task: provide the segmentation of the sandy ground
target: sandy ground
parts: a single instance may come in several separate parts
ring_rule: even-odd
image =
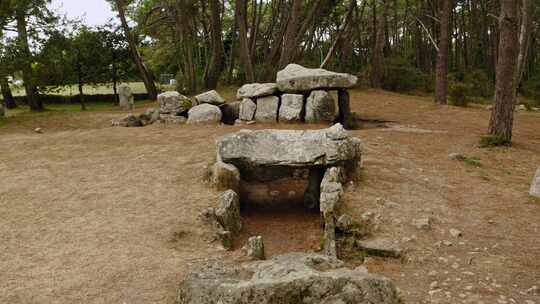
[[[197,219],[199,212],[216,203],[217,193],[201,182],[205,165],[213,158],[215,137],[241,128],[228,126],[200,127],[157,124],[143,128],[112,128],[109,121],[120,112],[62,113],[5,123],[0,128],[0,303],[172,303],[179,280],[193,265],[207,259],[233,259],[235,254],[225,252],[212,242],[211,231]],[[490,112],[480,108],[437,107],[427,98],[380,92],[359,92],[352,93],[352,108],[363,118],[395,121],[401,128],[368,128],[350,132],[364,141],[363,169],[357,182],[347,188],[345,209],[357,219],[366,212],[375,213],[379,223],[372,236],[388,239],[407,250],[406,258],[400,260],[375,258],[368,259],[367,267],[394,279],[407,303],[540,303],[540,294],[527,290],[540,284],[540,202],[528,196],[529,183],[540,161],[540,113],[517,113],[513,148],[479,149],[476,144],[486,128]],[[254,215],[247,220],[243,238],[252,233],[266,234],[270,255],[291,250],[310,250],[319,243],[316,216],[269,213],[268,217]],[[481,167],[448,159],[448,153],[456,152],[480,158]],[[430,217],[433,223],[430,231],[419,230],[410,223],[420,217]],[[450,228],[462,230],[462,237],[454,238],[448,234]],[[43,127],[44,134],[32,133],[34,127]],[[263,128],[269,126],[257,125],[250,128]]]

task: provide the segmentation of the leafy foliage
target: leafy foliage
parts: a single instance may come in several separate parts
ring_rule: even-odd
[[[416,90],[422,89],[425,87],[426,79],[426,75],[419,69],[411,65],[408,60],[402,57],[394,57],[389,59],[384,63],[382,84],[384,89],[399,92],[410,92]]]

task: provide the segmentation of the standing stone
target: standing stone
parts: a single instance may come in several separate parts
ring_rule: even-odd
[[[257,101],[257,109],[255,115],[255,120],[259,122],[269,123],[273,123],[277,122],[278,109],[279,105],[279,98],[275,96],[266,96],[268,97],[258,98]]]
[[[254,236],[249,238],[245,247],[243,248],[246,250],[246,254],[250,259],[255,260],[264,260],[265,258],[264,245],[263,241],[262,236]]]
[[[244,98],[240,104],[239,117],[240,120],[246,121],[250,121],[254,119],[255,111],[256,113],[257,106],[252,100],[248,98]]]
[[[189,110],[187,124],[218,124],[221,122],[222,114],[220,109],[216,106],[209,104],[202,104],[194,107]]]
[[[339,116],[339,120],[343,125],[346,129],[350,129],[354,127],[355,122],[351,113],[350,106],[350,97],[349,92],[345,89],[341,89],[339,90],[338,91],[338,98]]]
[[[303,107],[303,95],[295,94],[283,94],[282,97],[282,101],[281,106],[279,110],[279,122],[290,122],[292,123],[301,121],[301,114]]]
[[[118,87],[119,103],[120,109],[125,111],[129,111],[133,110],[134,104],[134,99],[131,88],[130,88],[128,84],[122,84]]]
[[[228,190],[220,194],[219,199],[219,205],[215,212],[216,217],[218,221],[223,227],[226,230],[236,233],[240,231],[242,227],[242,222],[240,214],[240,207],[239,198],[236,192],[232,190]]]
[[[535,175],[532,181],[530,189],[530,195],[535,197],[540,198],[540,166],[537,170]]]
[[[180,115],[182,113],[188,110],[192,105],[191,101],[186,97],[177,92],[173,91],[168,91],[158,95],[158,101],[160,105],[160,110],[162,114]]]
[[[229,190],[230,189],[237,192],[239,191],[240,183],[240,173],[238,169],[234,165],[225,163],[218,161],[211,167],[210,181],[213,186],[219,191]]]
[[[218,92],[214,90],[212,90],[195,96],[196,101],[200,104],[206,103],[216,105],[220,105],[225,103],[225,102],[224,98],[220,96]]]
[[[306,107],[306,112],[305,121],[309,123],[332,122],[335,117],[335,104],[333,99],[329,93],[325,91],[318,90],[311,93],[307,100]]]

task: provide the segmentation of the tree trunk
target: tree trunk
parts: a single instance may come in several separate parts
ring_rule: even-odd
[[[523,76],[524,67],[527,63],[528,56],[532,30],[533,28],[533,15],[535,11],[535,2],[532,0],[523,0],[522,4],[521,13],[521,22],[519,38],[519,53],[517,61],[516,75],[515,77],[516,91],[517,93],[517,88],[520,84]]]
[[[8,82],[7,77],[0,77],[0,85],[1,91],[3,98],[4,104],[7,109],[13,109],[17,107],[14,97],[13,97],[11,89]]]
[[[500,37],[498,53],[499,55],[496,70],[495,104],[493,108],[489,125],[489,134],[493,135],[510,142],[512,138],[513,118],[514,111],[515,89],[516,85],[515,80],[515,74],[518,52],[518,36],[517,0],[501,0],[500,31]]]
[[[209,65],[204,76],[205,80],[205,85],[207,88],[214,89],[217,87],[219,79],[221,74],[222,68],[222,52],[223,48],[222,43],[222,32],[220,10],[221,8],[219,0],[210,0],[211,22],[211,38],[212,54],[209,63]]]
[[[133,59],[137,66],[142,76],[145,87],[151,100],[157,100],[157,96],[158,92],[154,81],[154,77],[147,67],[137,47],[136,41],[134,36],[131,32],[125,16],[125,5],[124,0],[115,0],[121,24],[126,36],[130,51],[131,51]]]
[[[33,73],[32,66],[31,52],[30,52],[28,40],[26,12],[20,7],[16,12],[17,34],[18,32],[17,43],[22,59],[21,70],[27,99],[30,110],[35,112],[44,110],[44,108],[38,92]]]
[[[450,36],[449,30],[450,22],[451,0],[441,0],[440,17],[440,24],[439,47],[436,66],[436,77],[435,98],[437,103],[442,105],[447,104],[447,96],[448,78],[447,80],[448,66],[449,40]]]
[[[290,14],[288,19],[286,32],[283,38],[283,41],[280,59],[279,62],[279,69],[284,68],[287,64],[291,63],[291,61],[294,57],[296,46],[297,37],[299,28],[299,22],[302,4],[302,0],[292,0],[292,5]]]
[[[356,4],[356,0],[351,0],[349,3],[347,14],[344,18],[342,23],[337,32],[336,37],[325,58],[322,63],[321,62],[320,68],[324,68],[328,63],[330,61],[338,43],[340,42],[342,37],[348,28],[350,23],[352,19],[352,17]]]
[[[236,3],[235,12],[239,35],[239,54],[243,67],[244,74],[246,79],[245,80],[249,83],[253,83],[255,79],[251,59],[249,53],[249,49],[247,33],[247,0],[237,0]]]
[[[374,47],[372,57],[372,64],[371,79],[372,87],[377,88],[381,88],[382,86],[381,79],[382,69],[381,65],[383,48],[385,43],[385,26],[388,13],[388,6],[389,0],[383,0],[383,12],[378,22],[377,27]]]

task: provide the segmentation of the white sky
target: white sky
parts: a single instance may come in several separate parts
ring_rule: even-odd
[[[61,14],[65,14],[70,18],[81,18],[85,24],[92,26],[103,25],[111,18],[116,18],[116,14],[112,10],[110,4],[104,0],[53,0],[50,8]]]

